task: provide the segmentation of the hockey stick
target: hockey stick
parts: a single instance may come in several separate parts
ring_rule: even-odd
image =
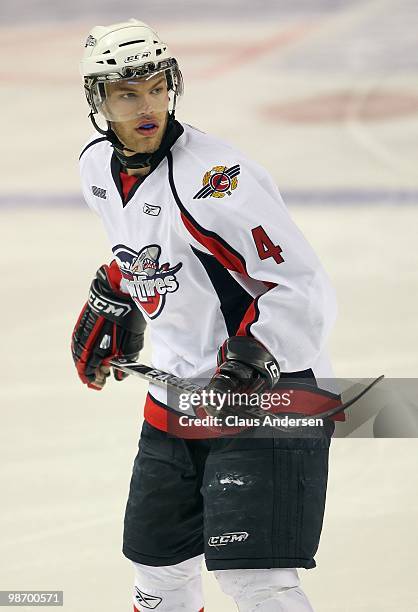
[[[188,380],[180,378],[168,373],[137,362],[131,362],[121,359],[112,359],[109,365],[127,374],[139,376],[142,379],[166,389],[176,392],[197,393],[201,392],[205,389],[199,385],[191,383]],[[385,375],[382,375],[373,380],[358,392],[351,399],[337,407],[314,415],[310,414],[300,413],[302,417],[314,417],[317,419],[325,419],[330,418],[346,410],[366,394],[369,390],[383,379]],[[249,407],[247,411],[239,413],[243,416],[252,416],[265,417],[268,412],[254,407]]]

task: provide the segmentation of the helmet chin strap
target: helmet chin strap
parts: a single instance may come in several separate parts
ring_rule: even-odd
[[[94,113],[92,111],[89,116],[94,128],[100,133],[106,137],[114,149],[114,153],[124,168],[129,169],[137,169],[149,167],[151,171],[158,165],[179,135],[179,127],[182,127],[175,120],[174,109],[168,115],[167,125],[160,146],[155,152],[147,153],[134,152],[122,143],[113,129],[110,122],[107,122],[108,127],[105,131],[98,125],[94,117]],[[130,156],[124,154],[124,150],[135,153]]]

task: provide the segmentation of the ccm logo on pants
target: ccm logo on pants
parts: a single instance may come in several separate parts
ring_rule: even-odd
[[[216,547],[225,545],[236,542],[244,542],[249,536],[248,532],[229,532],[231,533],[226,533],[219,536],[214,536],[210,537],[208,541],[208,545]]]

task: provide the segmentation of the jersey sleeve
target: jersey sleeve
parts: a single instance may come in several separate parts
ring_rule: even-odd
[[[100,216],[100,210],[98,204],[98,199],[94,197],[92,189],[103,173],[102,168],[106,166],[102,158],[110,153],[103,153],[103,143],[106,148],[107,141],[105,137],[98,138],[95,134],[86,143],[81,152],[79,159],[79,167],[82,192],[85,202],[92,211]],[[92,154],[94,150],[94,156]]]
[[[336,317],[336,302],[334,290],[317,256],[290,216],[276,186],[268,174],[261,167],[231,162],[226,171],[235,167],[235,180],[218,178],[214,181],[207,183],[207,174],[203,183],[221,186],[223,197],[215,196],[203,187],[191,198],[183,211],[183,221],[191,235],[226,267],[234,277],[254,298],[241,321],[237,334],[253,336],[266,346],[278,361],[282,372],[302,371],[311,368],[320,355]],[[224,190],[229,181],[229,192]],[[195,197],[203,192],[205,197]]]
[[[89,184],[88,177],[88,173],[86,169],[86,165],[87,156],[83,156],[79,162],[79,168],[80,172],[81,186],[83,197],[87,205],[94,213],[99,214],[99,211],[95,200],[92,196]]]

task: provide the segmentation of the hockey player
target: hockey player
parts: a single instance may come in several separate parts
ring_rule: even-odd
[[[182,377],[209,377],[211,388],[240,390],[251,381],[260,390],[273,388],[279,377],[329,377],[330,369],[324,345],[335,318],[335,296],[320,262],[289,216],[276,185],[265,170],[226,143],[175,119],[176,102],[184,87],[178,63],[153,29],[134,19],[127,22],[93,28],[86,41],[81,67],[92,122],[98,132],[87,143],[80,156],[82,188],[86,202],[103,220],[113,253],[112,263],[100,267],[92,283],[89,298],[76,323],[72,339],[73,356],[81,381],[94,389],[102,389],[109,374],[109,360],[113,355],[136,359],[142,348],[146,322],[150,325],[153,366]],[[167,430],[176,418],[161,390],[151,386],[145,404],[145,417],[126,510],[123,550],[135,567],[134,607],[135,611],[196,612],[203,609],[200,567],[204,555],[208,570],[213,571],[223,591],[233,597],[240,611],[269,611],[306,612],[313,609],[300,586],[296,567],[313,568],[322,526],[328,470],[328,451],[334,423],[324,423],[325,436],[311,439],[221,437],[171,436]]]

